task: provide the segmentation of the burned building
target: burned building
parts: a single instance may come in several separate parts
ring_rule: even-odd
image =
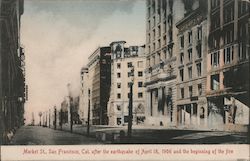
[[[7,144],[9,139],[11,139],[6,136],[10,133],[13,133],[17,128],[24,124],[24,120],[23,113],[24,115],[25,92],[25,87],[24,50],[21,46],[20,41],[20,28],[21,16],[24,10],[23,7],[23,0],[11,0],[13,1],[5,0],[0,0],[0,137],[0,144]]]
[[[208,21],[209,33],[208,44],[209,48],[207,58],[207,88],[206,86],[208,105],[208,126],[213,127],[239,128],[249,124],[249,54],[250,50],[249,43],[249,2],[241,0],[211,0],[208,4]]]

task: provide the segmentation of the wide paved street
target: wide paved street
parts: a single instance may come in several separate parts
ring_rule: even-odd
[[[73,133],[63,131],[55,130],[43,127],[35,126],[24,126],[17,130],[17,131],[11,143],[11,144],[16,145],[68,145],[87,144],[100,144],[100,142],[97,142],[95,138],[91,138],[77,134],[71,134]]]

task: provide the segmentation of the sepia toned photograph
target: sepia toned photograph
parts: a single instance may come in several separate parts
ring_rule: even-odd
[[[43,150],[29,149],[30,145],[109,145],[135,145],[147,144],[168,145],[185,144],[189,145],[218,144],[248,145],[250,141],[249,126],[250,113],[249,106],[249,83],[250,23],[249,13],[250,5],[249,0],[0,0],[0,145],[7,147],[23,145],[28,146],[20,153],[27,154],[43,153]],[[210,150],[187,150],[189,154],[206,153],[214,153]],[[158,154],[157,150],[139,151],[137,153],[146,153]],[[161,154],[173,153],[174,150],[162,149]],[[55,153],[68,153],[68,150],[58,148]],[[224,154],[234,153],[229,149],[225,149]],[[88,150],[81,149],[81,154],[88,154]],[[115,153],[129,153],[129,151],[119,150]],[[45,149],[49,153],[54,151]],[[71,150],[69,153],[78,153]],[[221,152],[217,149],[216,155]]]

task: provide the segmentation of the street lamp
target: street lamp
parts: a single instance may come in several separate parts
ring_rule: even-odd
[[[40,122],[40,127],[41,125],[41,120],[42,112],[39,112]]]
[[[134,75],[134,68],[132,65],[130,74],[131,80],[131,82],[129,82],[130,89],[129,102],[129,108],[128,123],[128,132],[127,134],[128,138],[131,138],[132,134],[132,127],[133,113],[132,115],[133,109],[133,91]]]
[[[90,132],[90,89],[88,89],[88,112],[87,125],[87,136],[89,136]]]

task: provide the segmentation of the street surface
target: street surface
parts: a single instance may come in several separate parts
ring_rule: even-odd
[[[73,134],[69,132],[62,131],[50,129],[45,127],[33,126],[24,126],[17,130],[17,131],[12,141],[11,140],[11,144],[16,145],[68,145],[87,144],[100,144],[100,142],[97,142],[95,138],[91,138],[81,135],[77,134]]]
[[[121,127],[93,126],[91,126],[90,131],[91,137],[86,137],[86,126],[77,125],[73,127],[73,133],[69,132],[69,127],[64,126],[62,130],[45,127],[33,126],[24,126],[18,129],[11,143],[15,145],[59,145],[100,144],[120,143],[139,144],[143,143],[146,144],[249,144],[249,141],[247,137],[247,133],[242,133],[219,131],[191,130],[175,129],[171,129],[155,128],[147,129],[140,127],[134,127],[132,134],[132,139],[127,140],[127,138],[121,141],[112,139],[115,135],[119,134],[121,130],[127,132],[127,126]],[[101,138],[95,138],[96,134],[101,132],[106,134],[106,140],[99,141],[97,140]]]

